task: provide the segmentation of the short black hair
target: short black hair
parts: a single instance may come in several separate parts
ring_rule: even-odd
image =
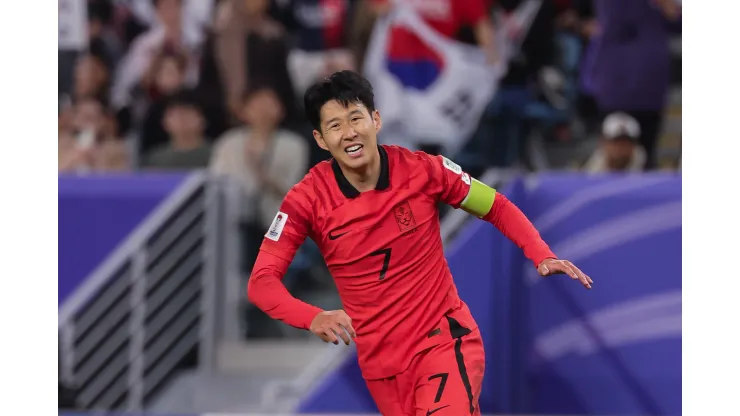
[[[323,80],[312,85],[306,92],[304,96],[304,106],[307,117],[314,128],[320,132],[321,128],[320,111],[323,105],[328,102],[333,100],[337,101],[346,107],[352,102],[357,103],[361,103],[372,113],[375,109],[373,89],[369,81],[353,71],[343,70],[332,74]]]
[[[268,82],[256,81],[251,81],[244,90],[241,95],[241,104],[245,104],[253,97],[259,93],[266,91],[270,91],[274,93],[279,98],[276,88]]]
[[[203,112],[200,103],[200,98],[195,90],[187,88],[184,88],[172,94],[166,101],[166,108],[168,109],[176,107],[184,107],[191,108],[199,112]]]

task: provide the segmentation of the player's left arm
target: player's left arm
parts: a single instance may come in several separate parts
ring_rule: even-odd
[[[442,201],[455,208],[461,209],[492,224],[508,238],[523,250],[526,257],[533,262],[540,275],[547,276],[554,274],[566,274],[575,280],[579,280],[586,288],[591,288],[593,280],[569,261],[560,259],[554,254],[531,222],[518,207],[501,193],[463,172],[461,167],[448,159],[441,156],[430,157],[430,191]]]

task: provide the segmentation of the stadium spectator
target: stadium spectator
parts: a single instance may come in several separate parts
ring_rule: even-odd
[[[58,172],[75,173],[84,173],[94,171],[114,171],[125,170],[130,168],[129,155],[125,144],[116,138],[113,120],[108,110],[102,101],[94,97],[88,97],[78,101],[73,108],[65,112],[60,116],[59,125],[58,152]]]
[[[144,157],[144,167],[150,169],[173,170],[180,170],[206,168],[211,156],[211,147],[204,136],[205,122],[198,98],[194,91],[186,89],[173,94],[167,101],[163,119],[163,126],[169,137],[169,142]]]
[[[298,182],[308,170],[309,149],[306,140],[289,131],[279,127],[284,111],[275,91],[268,87],[253,86],[243,97],[240,114],[243,124],[225,133],[216,143],[210,167],[211,171],[235,179],[241,188],[245,200],[243,217],[246,230],[248,258],[254,259],[260,243],[283,199],[292,186]]]
[[[277,94],[285,111],[286,122],[294,122],[300,118],[297,111],[296,99],[287,67],[288,44],[286,34],[282,26],[268,15],[269,0],[223,0],[217,9],[213,37],[207,45],[214,50],[204,53],[215,61],[219,85],[222,91],[227,108],[231,111],[231,115],[238,121],[241,110],[241,98],[245,90],[253,83],[270,86]]]
[[[595,99],[601,112],[605,114],[617,111],[629,113],[639,122],[642,134],[640,140],[647,154],[646,169],[654,169],[657,163],[656,152],[664,109],[670,84],[671,53],[669,47],[671,27],[669,23],[680,19],[680,9],[674,0],[624,0],[617,2],[606,0],[594,0],[594,8],[598,26],[597,34],[592,39],[586,58],[584,72],[584,84],[588,91]]]
[[[112,103],[117,110],[124,108],[131,105],[142,80],[150,68],[155,57],[162,51],[176,51],[188,57],[188,62],[186,74],[186,83],[193,86],[197,81],[197,74],[202,36],[198,31],[184,30],[183,21],[182,0],[153,0],[156,7],[157,23],[134,40],[128,52],[118,66],[112,90]]]
[[[199,43],[203,41],[204,37],[204,33],[203,29],[209,25],[211,20],[214,6],[219,0],[181,0],[182,14],[182,30],[185,36]],[[151,27],[159,24],[159,17],[157,11],[157,0],[114,0],[122,6],[125,6],[131,19],[146,27]]]
[[[353,7],[357,4],[357,0],[336,0],[328,1],[306,0],[277,0],[275,4],[275,15],[290,33],[292,48],[289,53],[288,62],[291,77],[298,96],[302,96],[310,84],[336,71],[344,69],[354,69],[356,65],[353,55],[348,48],[349,42],[349,31]]]
[[[97,97],[105,101],[108,95],[109,79],[109,72],[103,61],[98,56],[88,53],[78,57],[75,63],[73,74],[73,83],[70,93],[62,98],[62,108],[70,106],[77,101],[89,97]]]
[[[468,143],[460,156],[460,160],[473,170],[489,167],[511,167],[527,159],[527,140],[533,125],[537,123],[552,124],[558,121],[557,112],[551,111],[554,106],[538,96],[546,89],[554,90],[553,85],[561,84],[560,76],[552,76],[557,62],[555,50],[555,25],[559,10],[552,1],[543,1],[533,14],[524,19],[516,18],[525,2],[521,0],[500,0],[495,2],[497,14],[504,16],[497,24],[503,28],[513,47],[508,60],[507,72],[500,81],[497,92],[484,113],[479,128]]]
[[[646,153],[640,144],[641,130],[638,121],[626,113],[612,113],[605,118],[602,128],[602,138],[599,148],[595,151],[584,165],[583,170],[589,173],[641,172],[646,159]]]
[[[184,55],[173,52],[166,52],[162,51],[154,60],[151,69],[144,79],[143,85],[148,92],[151,102],[144,117],[139,142],[139,153],[144,154],[159,146],[166,144],[168,140],[168,135],[163,126],[163,119],[168,99],[176,92],[183,88],[187,59]]]

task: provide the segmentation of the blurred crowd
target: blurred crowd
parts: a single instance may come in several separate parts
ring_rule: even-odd
[[[86,48],[59,51],[59,173],[72,174],[142,170],[177,170],[204,169],[237,181],[249,208],[244,214],[245,273],[283,196],[314,164],[330,156],[313,143],[310,126],[302,113],[302,95],[310,84],[341,68],[362,72],[364,57],[375,21],[403,2],[413,7],[428,24],[443,35],[484,49],[494,60],[498,51],[491,38],[525,0],[87,0]],[[473,136],[460,137],[462,152],[450,156],[476,176],[489,167],[526,169],[569,169],[597,173],[680,168],[680,44],[680,0],[543,0],[528,31],[504,35],[521,37],[521,47],[511,60],[494,98],[487,107]],[[415,42],[398,32],[392,42]],[[422,149],[438,154],[439,147],[424,145]],[[678,107],[678,129],[673,125]]]

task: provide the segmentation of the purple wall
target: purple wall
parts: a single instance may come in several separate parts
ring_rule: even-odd
[[[58,225],[59,287],[58,292],[59,306],[79,285],[129,234],[162,201],[183,181],[185,175],[127,175],[125,176],[88,176],[82,177],[60,176],[58,180]]]

